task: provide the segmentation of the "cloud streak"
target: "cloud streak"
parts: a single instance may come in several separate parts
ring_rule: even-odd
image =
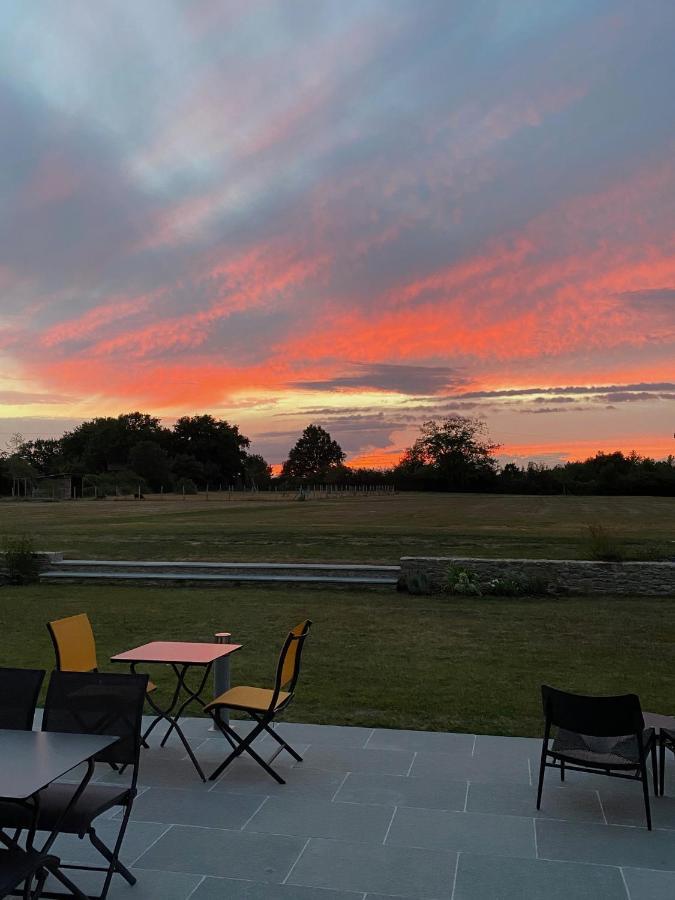
[[[0,140],[0,402],[31,415],[41,402],[67,419],[142,406],[167,417],[206,408],[238,420],[279,455],[283,438],[270,435],[273,412],[300,430],[311,410],[321,410],[358,457],[390,456],[409,442],[420,415],[452,411],[486,415],[498,441],[529,429],[528,447],[586,438],[591,407],[599,438],[640,439],[644,417],[657,423],[675,394],[675,123],[670,113],[675,72],[671,43],[675,8],[661,0],[640,11],[628,0],[607,6],[566,2],[519,8],[491,0],[485,4],[346,0],[338,4],[265,2],[187,4],[172,0],[91,7],[80,0],[28,8],[19,0],[6,0],[0,43],[0,117],[11,124]]]

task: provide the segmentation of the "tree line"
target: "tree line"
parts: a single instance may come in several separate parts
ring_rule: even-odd
[[[99,417],[85,422],[58,439],[24,440],[17,434],[0,457],[0,493],[10,493],[18,478],[33,484],[41,477],[65,473],[74,476],[96,496],[143,491],[186,491],[234,488],[297,489],[310,485],[388,485],[400,490],[492,492],[528,494],[646,494],[675,496],[675,457],[659,461],[633,453],[598,453],[583,461],[547,466],[533,462],[522,468],[512,462],[500,467],[495,456],[500,446],[491,441],[483,420],[456,415],[423,423],[418,437],[395,466],[385,470],[347,467],[342,448],[321,425],[308,424],[290,451],[279,475],[273,478],[271,465],[260,455],[249,453],[250,440],[234,425],[208,414],[180,417],[171,428],[163,426],[160,419],[146,413],[132,412],[113,417]]]

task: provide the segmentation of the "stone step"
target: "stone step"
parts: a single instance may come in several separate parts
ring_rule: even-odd
[[[42,581],[132,581],[141,583],[160,582],[184,583],[188,582],[209,583],[255,582],[309,584],[333,584],[383,586],[395,586],[400,573],[400,566],[383,566],[363,564],[299,563],[249,563],[105,560],[56,560],[41,575]]]
[[[337,584],[372,585],[392,587],[397,585],[397,577],[381,578],[363,575],[359,577],[348,576],[298,575],[290,573],[282,575],[246,574],[235,572],[214,574],[166,572],[131,573],[127,572],[103,571],[86,572],[79,570],[65,570],[57,571],[50,569],[42,573],[40,581],[93,581],[104,582],[123,581],[146,582],[150,583],[159,581],[216,583],[251,582]]]
[[[61,559],[52,563],[52,568],[62,567],[70,570],[81,569],[88,570],[99,569],[151,571],[156,570],[196,571],[200,569],[222,571],[272,570],[291,571],[348,571],[352,572],[397,574],[401,568],[397,565],[350,564],[338,563],[301,563],[255,562],[150,561],[110,560],[65,560]]]

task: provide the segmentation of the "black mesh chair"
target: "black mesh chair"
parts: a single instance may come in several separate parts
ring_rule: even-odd
[[[17,846],[13,846],[5,849],[0,849],[0,897],[6,897],[14,894],[22,897],[26,900],[38,900],[42,895],[44,884],[49,873],[57,871],[59,863],[58,858],[35,850],[25,850]],[[21,892],[16,891],[21,886]]]
[[[665,789],[665,776],[666,754],[666,748],[672,752],[675,756],[675,730],[666,728],[662,726],[660,729],[660,733],[658,741],[659,745],[659,762],[660,792],[663,796]]]
[[[35,711],[39,693],[45,674],[45,670],[0,667],[0,729],[32,730]]]
[[[545,721],[545,733],[542,746],[537,798],[537,810],[541,807],[545,768],[549,767],[558,769],[563,782],[566,769],[640,781],[643,788],[647,827],[652,830],[646,758],[651,753],[654,793],[658,796],[655,729],[645,727],[639,699],[635,694],[604,697],[585,696],[568,693],[543,685],[542,692]]]
[[[57,781],[40,793],[37,830],[73,834],[81,838],[87,837],[106,861],[106,866],[92,866],[61,864],[61,869],[79,869],[106,872],[103,887],[98,897],[103,900],[107,895],[113,875],[119,872],[132,886],[137,880],[118,859],[136,794],[141,741],[141,723],[147,685],[147,675],[70,672],[54,671],[51,677],[45,704],[43,730],[64,733],[87,733],[119,736],[119,740],[96,756],[96,761],[130,769],[128,783],[118,785],[89,783],[73,807],[71,802],[78,785]],[[96,818],[113,807],[123,808],[118,835],[112,848],[106,847],[95,831]],[[0,806],[0,821],[11,827],[30,828],[30,813],[4,801]]]

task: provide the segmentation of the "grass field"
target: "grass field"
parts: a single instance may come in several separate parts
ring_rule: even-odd
[[[599,523],[612,530],[632,555],[649,556],[658,548],[670,555],[675,551],[675,498],[535,496],[407,493],[403,494],[321,498],[301,503],[289,497],[262,494],[229,500],[227,494],[213,494],[209,497],[149,499],[144,501],[0,502],[0,537],[20,533],[31,533],[39,549],[64,551],[69,558],[254,561],[332,561],[396,563],[402,555],[456,555],[571,558],[588,556],[587,525]]]
[[[315,622],[307,647],[298,697],[287,718],[298,721],[489,733],[538,735],[541,721],[540,686],[542,682],[590,693],[637,691],[646,709],[675,712],[675,603],[657,599],[469,600],[352,591],[279,589],[164,589],[109,586],[43,585],[0,589],[1,664],[53,667],[53,653],[45,625],[48,619],[87,610],[98,639],[100,668],[121,671],[107,662],[110,655],[152,639],[209,639],[215,631],[229,630],[245,647],[232,658],[233,683],[270,684],[278,648],[290,626],[307,616]],[[160,667],[151,672],[164,692],[168,687],[166,672]]]

